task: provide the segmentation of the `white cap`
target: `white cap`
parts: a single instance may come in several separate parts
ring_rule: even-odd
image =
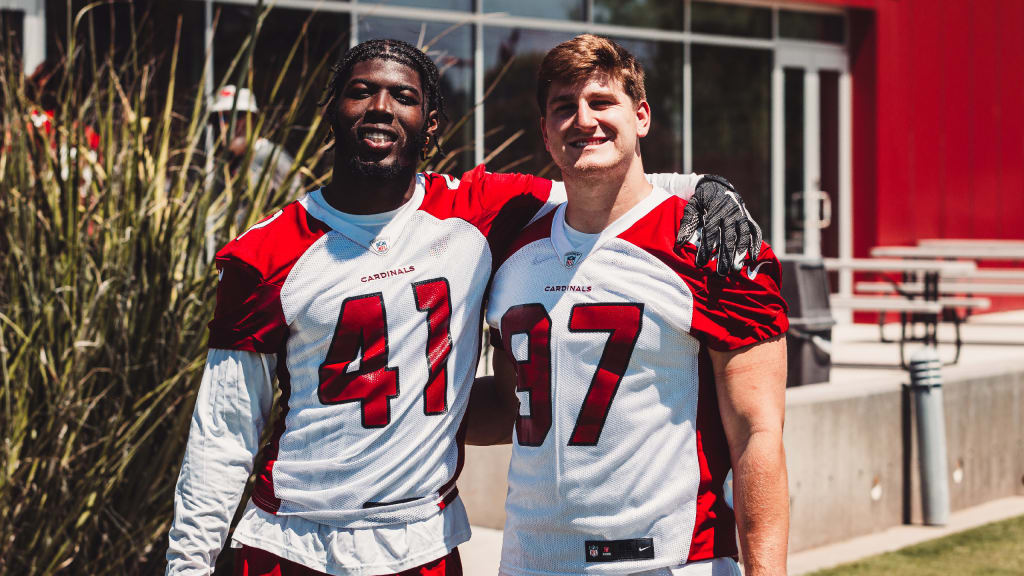
[[[233,85],[225,85],[216,96],[210,108],[210,112],[224,112],[231,111],[235,105],[236,87]],[[258,112],[256,100],[250,90],[246,88],[237,89],[237,111],[242,112]]]

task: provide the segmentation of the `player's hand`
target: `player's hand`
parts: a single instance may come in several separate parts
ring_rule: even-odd
[[[758,258],[762,241],[762,232],[747,210],[741,197],[724,177],[706,174],[698,183],[692,197],[685,208],[684,213],[676,239],[677,248],[688,242],[698,245],[696,264],[700,268],[717,256],[716,273],[725,276],[741,269],[746,261],[753,261]]]

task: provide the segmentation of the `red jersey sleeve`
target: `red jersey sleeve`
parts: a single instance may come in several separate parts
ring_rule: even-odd
[[[781,295],[781,265],[768,244],[763,244],[760,255],[757,261],[726,277],[719,276],[710,265],[696,271],[696,275],[686,278],[693,294],[693,312],[691,332],[712,349],[723,351],[736,349],[756,343],[784,333],[788,328],[787,306]],[[691,263],[696,254],[696,247],[688,243],[684,252]]]
[[[245,262],[229,256],[222,256],[217,259],[219,274],[216,306],[213,320],[209,324],[209,348],[247,351],[271,354],[279,352],[287,335],[287,327],[280,301],[280,287],[266,282],[255,268]]]
[[[692,244],[686,243],[681,250],[674,246],[675,234],[687,202],[677,197],[671,197],[620,236],[646,250],[671,268],[686,285],[693,297],[690,333],[708,347],[717,350],[733,350],[782,334],[788,329],[787,306],[781,295],[781,267],[770,247],[764,243],[756,263],[726,277],[719,276],[714,269],[714,262],[698,269],[695,264],[697,248]]]
[[[249,351],[272,354],[283,350],[288,334],[288,327],[281,301],[281,289],[296,262],[306,250],[328,231],[327,225],[312,217],[299,202],[293,202],[274,214],[264,219],[225,246],[216,256],[219,280],[214,318],[209,324],[209,348]]]
[[[526,174],[496,174],[487,172],[484,165],[479,165],[457,179],[449,175],[425,173],[426,193],[423,208],[439,218],[458,217],[476,226],[488,239],[493,254],[498,255],[504,254],[516,236],[538,213],[551,195],[552,181]]]

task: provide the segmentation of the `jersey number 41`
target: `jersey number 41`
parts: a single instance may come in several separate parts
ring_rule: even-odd
[[[362,425],[367,428],[382,428],[390,423],[390,401],[399,395],[399,368],[388,367],[389,351],[386,316],[382,292],[347,298],[342,304],[334,335],[326,358],[319,368],[319,401],[324,404],[336,404],[360,402]],[[424,414],[439,415],[447,412],[447,363],[452,347],[450,328],[451,305],[448,281],[444,277],[411,284],[417,309],[426,313],[428,337],[425,351],[429,368],[427,383],[423,390]]]

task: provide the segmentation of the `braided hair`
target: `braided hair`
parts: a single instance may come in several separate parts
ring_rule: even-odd
[[[437,111],[440,119],[448,120],[440,87],[440,73],[434,62],[423,51],[408,43],[397,39],[373,39],[361,43],[347,50],[332,68],[332,72],[324,95],[318,104],[325,109],[325,114],[330,125],[334,127],[336,123],[336,104],[338,96],[351,74],[352,69],[357,63],[376,59],[389,60],[402,64],[418,72],[427,105],[427,117],[432,112]],[[439,155],[443,153],[439,140],[436,136],[433,140],[433,148]]]

